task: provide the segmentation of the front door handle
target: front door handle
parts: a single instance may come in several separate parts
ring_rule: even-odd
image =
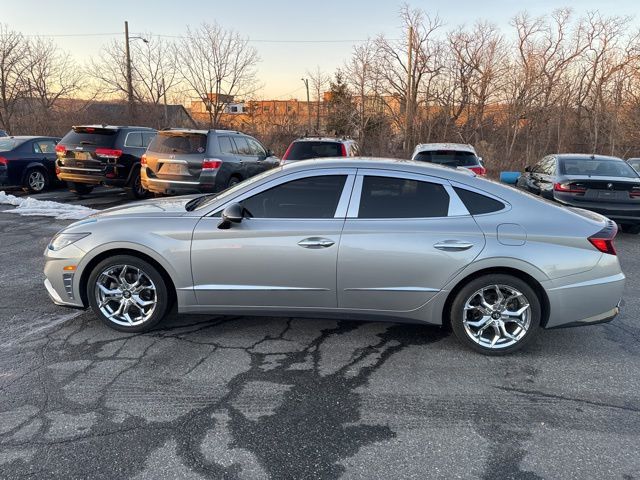
[[[335,244],[335,242],[329,239],[321,237],[309,237],[298,242],[298,245],[304,248],[309,248],[313,249],[322,248],[327,248]]]
[[[434,248],[445,251],[462,251],[467,250],[473,247],[473,243],[457,240],[446,240],[441,242],[434,244]]]

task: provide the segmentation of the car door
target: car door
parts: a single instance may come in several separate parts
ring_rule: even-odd
[[[380,170],[358,170],[351,202],[342,235],[338,255],[337,284],[339,308],[365,310],[409,311],[419,308],[440,291],[454,275],[474,260],[486,245],[484,235],[449,183],[443,180],[422,175]]]
[[[249,144],[252,150],[257,157],[257,171],[260,172],[265,171],[279,165],[279,161],[276,157],[272,155],[268,155],[267,149],[258,141],[251,137],[246,137]]]
[[[324,169],[311,172],[300,172],[276,179],[230,200],[225,204],[240,203],[247,211],[246,218],[227,229],[219,229],[221,206],[198,223],[194,231],[192,245],[192,270],[195,293],[199,304],[209,306],[335,308],[337,304],[336,293],[336,272],[337,252],[349,198],[355,177],[355,169]]]
[[[39,139],[34,142],[34,146],[33,148],[36,154],[40,154],[41,163],[42,163],[47,171],[50,182],[56,179],[55,170],[55,162],[56,158],[55,147],[57,143],[54,139]]]

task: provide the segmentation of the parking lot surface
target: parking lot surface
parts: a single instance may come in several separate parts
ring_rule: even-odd
[[[43,252],[52,235],[69,222],[43,217],[22,217],[0,212],[0,328],[0,478],[91,478],[95,479],[224,478],[254,479],[267,478],[528,478],[640,478],[640,236],[620,235],[616,244],[628,280],[622,315],[609,324],[543,332],[526,351],[505,357],[485,357],[465,349],[446,331],[436,327],[314,319],[192,316],[178,316],[149,334],[122,334],[104,327],[90,312],[68,310],[51,304],[42,285]],[[125,202],[124,194],[102,189],[80,201],[64,191],[49,192],[36,197],[103,208]]]

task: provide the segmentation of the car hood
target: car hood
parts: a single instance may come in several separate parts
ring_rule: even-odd
[[[187,213],[185,206],[189,201],[201,195],[202,194],[195,194],[176,197],[148,200],[124,205],[107,209],[91,216],[97,218],[120,216],[140,217],[141,216],[147,217],[158,216],[181,216]]]

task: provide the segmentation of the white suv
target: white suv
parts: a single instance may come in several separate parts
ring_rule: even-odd
[[[472,171],[478,175],[484,176],[487,172],[482,163],[482,159],[477,154],[473,146],[466,144],[442,143],[424,143],[416,146],[412,155],[411,159],[417,161],[421,161],[439,164],[455,168],[462,167]]]

